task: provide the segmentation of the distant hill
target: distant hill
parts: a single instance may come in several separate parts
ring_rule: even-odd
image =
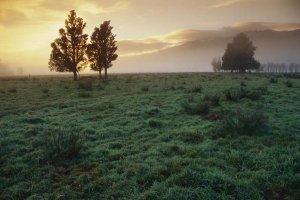
[[[238,30],[231,28],[220,31],[211,31],[189,30],[173,33],[164,37],[162,43],[157,40],[147,42],[143,41],[135,41],[132,50],[142,48],[143,51],[147,51],[147,47],[149,47],[149,52],[141,55],[127,56],[120,58],[116,63],[118,73],[119,72],[179,72],[184,71],[188,72],[199,71],[211,71],[212,69],[210,64],[213,57],[221,57],[224,53],[226,46],[240,30],[240,27]],[[255,57],[262,63],[272,62],[285,63],[292,63],[290,62],[300,63],[300,29],[288,31],[260,30],[254,31],[246,31],[246,32],[257,48]],[[172,41],[182,41],[178,44],[172,46]],[[125,49],[121,41],[120,48],[121,53]],[[130,49],[126,49],[126,53],[130,52]],[[151,49],[156,49],[155,51],[151,51]],[[131,42],[128,40],[127,44]]]

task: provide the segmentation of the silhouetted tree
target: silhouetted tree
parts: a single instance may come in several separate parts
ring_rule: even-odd
[[[222,69],[225,70],[230,70],[231,72],[236,71],[240,72],[244,72],[247,70],[258,69],[260,65],[260,63],[254,59],[254,56],[256,48],[245,33],[239,33],[233,40],[233,42],[228,44],[224,55],[222,59]]]
[[[87,53],[88,57],[91,64],[91,69],[99,72],[99,80],[101,77],[101,72],[104,68],[105,72],[105,78],[107,78],[107,69],[111,67],[112,65],[112,61],[116,60],[118,56],[116,53],[117,49],[116,40],[115,41],[115,36],[112,32],[113,27],[111,26],[110,25],[110,21],[104,21],[100,26],[95,28],[93,33],[91,36],[91,41],[89,45],[88,44]]]
[[[213,66],[213,71],[216,72],[220,72],[221,71],[222,63],[221,59],[219,58],[213,58],[212,63],[211,61],[212,68]]]
[[[84,23],[82,18],[77,17],[76,13],[73,9],[69,14],[67,19],[65,21],[65,29],[61,28],[59,31],[59,38],[55,39],[55,41],[51,44],[52,50],[50,57],[49,63],[49,67],[51,71],[56,70],[54,71],[61,72],[72,72],[74,76],[74,80],[77,80],[77,73],[86,67],[87,63],[87,59],[85,55],[86,52],[88,35],[82,33],[87,23]]]

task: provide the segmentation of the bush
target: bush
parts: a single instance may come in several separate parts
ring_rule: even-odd
[[[260,111],[236,111],[231,113],[224,117],[224,121],[223,119],[216,132],[216,136],[237,135],[255,135],[259,133],[261,133],[266,130],[267,126],[267,123],[268,119],[266,115]]]
[[[48,132],[46,136],[45,144],[44,145],[48,156],[53,162],[60,161],[67,159],[71,159],[77,157],[82,149],[83,147],[83,137],[75,130],[70,130],[56,129],[58,130],[48,131]]]
[[[93,80],[89,79],[85,79],[87,80],[82,80],[78,82],[78,89],[80,89],[88,91],[92,91],[93,89]]]

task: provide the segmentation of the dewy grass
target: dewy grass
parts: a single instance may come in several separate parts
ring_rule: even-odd
[[[217,73],[190,73],[188,74],[162,74],[112,75],[107,82],[99,81],[97,76],[89,77],[83,75],[77,83],[73,82],[71,76],[16,78],[0,78],[0,199],[208,199],[299,199],[299,179],[300,81],[299,76],[276,77],[277,84],[272,83],[269,76],[262,74],[249,74],[245,80],[245,75]],[[227,101],[224,91],[231,88],[239,88],[237,101]],[[183,112],[182,102],[186,102],[191,112],[198,110],[196,115]],[[221,123],[224,135],[215,135]],[[196,106],[199,102],[207,105],[199,111]],[[292,87],[287,87],[286,83],[287,77],[292,83]],[[49,93],[41,92],[45,88],[49,89]],[[240,87],[243,80],[247,86]],[[258,111],[263,113],[262,119]],[[8,91],[15,88],[16,92]],[[195,86],[195,91],[190,90]],[[80,86],[81,81],[85,83]]]

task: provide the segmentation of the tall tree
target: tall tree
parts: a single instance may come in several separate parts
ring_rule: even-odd
[[[246,70],[257,69],[259,68],[260,64],[257,60],[254,59],[254,56],[256,48],[245,33],[239,33],[233,40],[233,42],[228,44],[224,55],[222,59],[222,69],[225,70],[229,70],[232,72],[234,71],[245,72]]]
[[[72,72],[73,74],[74,80],[77,80],[77,73],[85,68],[87,64],[87,59],[85,55],[87,46],[88,35],[83,33],[84,28],[86,27],[86,23],[84,23],[82,18],[77,17],[76,13],[73,9],[69,14],[67,19],[65,21],[65,29],[63,28],[59,29],[59,38],[55,39],[55,41],[51,44],[52,50],[50,57],[49,63],[49,67],[51,71],[64,72]]]
[[[113,26],[110,26],[110,21],[104,21],[100,26],[95,28],[93,33],[91,36],[91,41],[89,45],[88,44],[87,53],[88,57],[91,64],[91,69],[99,72],[99,80],[101,77],[101,72],[104,68],[105,72],[105,78],[107,78],[107,69],[111,67],[112,67],[112,61],[116,60],[118,57],[117,53],[116,55],[117,47],[115,37],[117,36],[112,33]]]

